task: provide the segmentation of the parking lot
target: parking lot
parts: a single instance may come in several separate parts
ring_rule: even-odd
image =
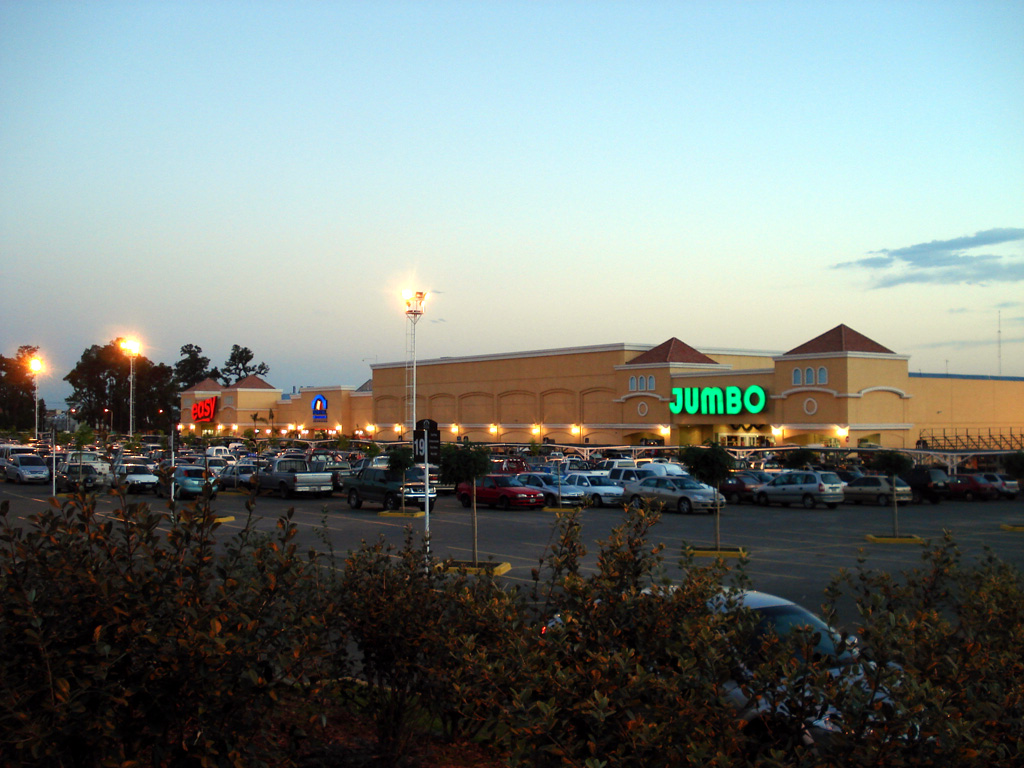
[[[892,533],[892,510],[873,506],[840,505],[837,509],[767,508],[744,504],[725,506],[721,516],[721,546],[745,548],[751,555],[745,569],[755,588],[787,597],[814,609],[820,605],[828,578],[842,568],[854,568],[861,557],[868,568],[897,572],[921,565],[921,545],[869,543],[866,535],[887,536]],[[1013,500],[912,505],[899,508],[900,534],[919,536],[927,542],[938,542],[948,530],[966,558],[975,558],[988,548],[1004,561],[1024,570],[1024,532],[1003,530],[1001,525],[1024,526],[1024,497]],[[409,526],[419,537],[425,528],[425,517],[382,517],[377,507],[368,504],[360,510],[351,510],[340,493],[325,499],[282,499],[261,494],[256,501],[257,527],[271,532],[279,515],[292,506],[302,548],[325,549],[321,536],[325,529],[337,552],[343,553],[380,537],[399,547]],[[480,559],[510,563],[512,569],[501,578],[526,586],[552,540],[556,515],[551,511],[500,511],[481,508],[478,515],[478,546]],[[472,557],[472,514],[451,497],[442,497],[430,514],[431,547],[437,557],[465,560]],[[685,547],[711,547],[714,542],[714,516],[665,514],[654,530],[653,541],[664,543],[667,575],[679,577],[678,558]],[[586,568],[594,569],[598,545],[624,517],[621,508],[589,508],[583,512],[583,538],[588,550]],[[23,518],[49,502],[49,487],[0,484],[0,500],[10,500],[12,517]],[[244,525],[246,495],[222,492],[213,504],[220,515],[236,518],[223,524],[226,534],[239,530]],[[128,498],[165,506],[167,502],[148,495]],[[100,510],[113,510],[114,498],[101,496]],[[856,617],[842,616],[850,623]]]

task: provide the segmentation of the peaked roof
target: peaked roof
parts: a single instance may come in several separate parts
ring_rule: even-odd
[[[214,391],[220,391],[223,386],[213,379],[209,377],[185,390],[185,393],[197,391],[207,392]]]
[[[852,329],[841,324],[809,341],[785,353],[785,355],[797,355],[823,353],[852,352],[864,352],[869,353],[892,354],[896,353]]]
[[[236,389],[275,389],[273,386],[254,374],[251,374],[225,388],[229,390]]]
[[[646,365],[662,363],[717,364],[714,360],[674,337],[643,353],[630,361],[628,365]]]

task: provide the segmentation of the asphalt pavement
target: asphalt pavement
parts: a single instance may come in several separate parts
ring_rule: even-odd
[[[1024,496],[1013,500],[978,502],[957,501],[899,507],[899,534],[919,536],[926,544],[871,543],[867,536],[890,536],[893,532],[892,509],[872,506],[841,505],[835,510],[727,505],[720,514],[720,546],[743,547],[750,555],[743,567],[755,588],[791,599],[816,611],[822,603],[828,579],[842,568],[857,568],[860,558],[868,568],[896,573],[921,566],[924,547],[941,541],[948,530],[967,560],[981,556],[987,547],[1004,561],[1024,571],[1024,531],[1005,530],[1002,526],[1024,526]],[[352,511],[339,493],[329,498],[288,500],[266,495],[257,496],[254,512],[257,527],[271,532],[279,515],[293,507],[301,547],[324,550],[323,535],[329,536],[336,552],[343,553],[381,537],[400,548],[409,526],[419,538],[426,529],[426,517],[383,516],[372,504]],[[502,578],[511,583],[527,586],[532,583],[531,571],[540,564],[554,536],[556,515],[552,510],[502,511],[480,508],[477,515],[477,548],[479,559],[510,563],[511,568]],[[439,557],[471,560],[473,552],[472,511],[463,508],[453,497],[441,497],[428,518],[432,552]],[[667,575],[678,579],[680,554],[687,547],[706,548],[715,546],[714,516],[665,514],[652,532],[652,541],[663,544]],[[582,513],[586,571],[595,569],[599,545],[625,517],[622,508],[588,508]],[[24,518],[50,501],[49,487],[0,484],[0,498],[11,501],[11,517]],[[224,517],[223,530],[228,535],[244,526],[247,496],[224,491],[213,504],[217,512]],[[151,496],[132,496],[130,500],[165,506],[168,502]],[[112,510],[116,500],[102,495],[99,509]],[[855,615],[840,615],[845,624],[855,622]],[[739,568],[738,559],[728,558],[731,568]]]

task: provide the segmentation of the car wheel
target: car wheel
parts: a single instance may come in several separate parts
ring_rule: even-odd
[[[591,498],[592,505],[595,507],[602,507],[602,497],[598,494],[593,494]]]
[[[728,499],[730,504],[740,504],[742,501],[741,493],[735,492],[730,495]]]
[[[964,499],[967,501],[972,501],[976,498],[975,497],[974,493],[971,491],[966,491],[964,494]]]
[[[912,503],[919,504],[923,503],[923,498],[921,493],[917,490],[912,490]]]
[[[546,506],[550,507],[554,507],[558,505],[556,497],[551,494],[545,496],[544,502]]]
[[[284,482],[280,483],[278,488],[279,494],[282,499],[288,498],[290,494],[289,486]]]
[[[802,504],[805,509],[814,509],[816,505],[815,499],[809,494],[805,494],[802,499]]]
[[[498,501],[497,506],[502,510],[508,510],[510,506],[510,502],[508,496],[501,496]]]
[[[769,506],[769,500],[767,494],[761,492],[756,498],[758,505],[763,506]]]
[[[877,504],[880,506],[888,506],[890,500],[888,494],[880,494],[877,498]]]
[[[678,501],[677,505],[679,514],[692,514],[693,510],[691,501],[685,497],[681,497]]]
[[[385,495],[383,502],[383,506],[385,510],[392,511],[399,509],[400,503],[398,497],[390,493]]]
[[[629,501],[629,506],[635,509],[640,508],[642,504],[642,498],[638,495],[633,495]]]
[[[463,508],[467,508],[467,509],[471,507],[471,497],[467,494],[463,494],[459,499]]]
[[[355,489],[350,490],[348,495],[347,502],[351,509],[357,509],[361,508],[362,504],[359,494]]]

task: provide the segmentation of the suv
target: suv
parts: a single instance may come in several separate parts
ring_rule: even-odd
[[[834,472],[824,471],[796,470],[780,474],[764,485],[756,493],[755,499],[759,505],[766,506],[775,503],[788,506],[792,503],[801,503],[806,509],[814,509],[819,503],[825,505],[830,509],[835,509],[844,499],[843,484],[840,478]]]
[[[937,504],[944,499],[948,499],[950,495],[949,479],[945,471],[933,468],[915,467],[900,477],[911,487],[913,503],[921,503],[926,499],[933,504]]]

